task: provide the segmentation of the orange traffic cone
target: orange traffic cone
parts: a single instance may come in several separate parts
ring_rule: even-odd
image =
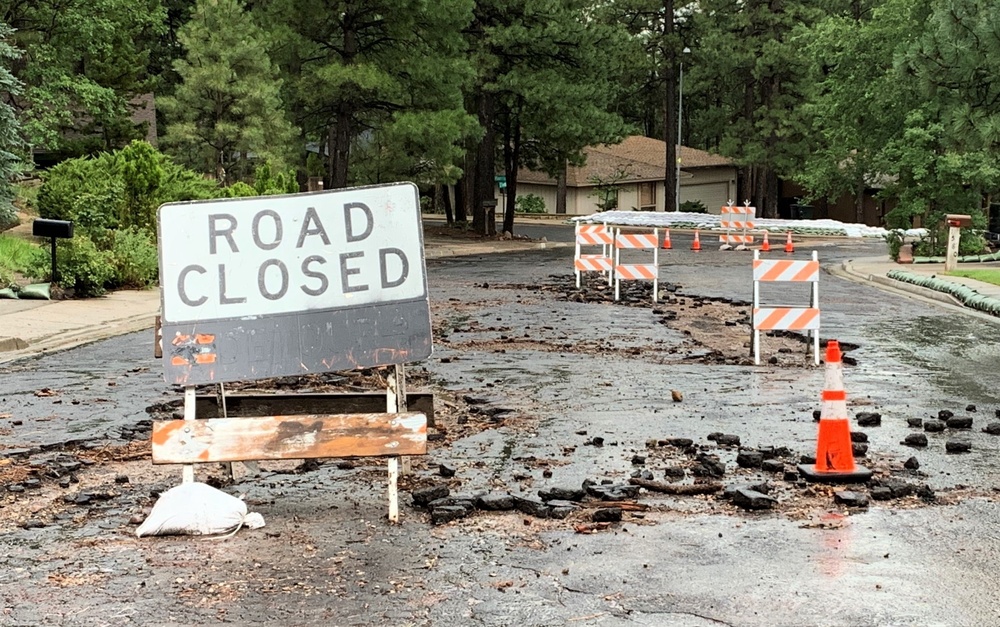
[[[825,383],[822,395],[822,404],[815,465],[799,465],[798,470],[806,480],[830,483],[861,483],[869,480],[873,473],[867,468],[855,464],[846,405],[846,394],[843,381],[843,368],[839,343],[833,339],[827,343]]]
[[[787,253],[794,253],[794,247],[792,239],[792,235],[790,231],[787,231],[787,237],[786,242],[784,250]]]
[[[763,240],[762,245],[760,250],[763,252],[767,252],[771,251],[768,238],[768,231],[765,230],[763,234]]]
[[[662,249],[671,249],[672,247],[670,237],[670,233],[669,229],[665,229],[665,234],[662,246]]]
[[[693,251],[701,251],[700,239],[698,230],[696,230],[693,241],[691,249]]]

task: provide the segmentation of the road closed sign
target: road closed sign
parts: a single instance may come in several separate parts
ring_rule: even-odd
[[[158,217],[164,353],[166,381],[182,385],[252,379],[402,363],[424,359],[431,353],[431,335],[418,190],[409,183],[313,193],[166,204],[159,208]]]

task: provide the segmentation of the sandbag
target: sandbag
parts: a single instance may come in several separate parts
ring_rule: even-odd
[[[192,482],[179,485],[161,494],[149,515],[136,531],[137,537],[169,535],[210,535],[236,532],[243,526],[253,529],[264,527],[264,521],[260,514],[247,512],[246,504],[240,499],[200,482]]]
[[[17,293],[14,289],[10,288],[0,289],[0,299],[17,299],[19,298]]]
[[[51,300],[50,288],[50,284],[46,283],[42,283],[40,284],[34,284],[25,286],[20,289],[19,296],[22,299],[30,299]]]

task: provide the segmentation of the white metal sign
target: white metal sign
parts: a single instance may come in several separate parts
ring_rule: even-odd
[[[226,319],[344,307],[423,297],[425,290],[419,208],[413,207],[417,196],[411,184],[386,187],[169,205],[161,208],[160,230],[164,321],[172,323]]]

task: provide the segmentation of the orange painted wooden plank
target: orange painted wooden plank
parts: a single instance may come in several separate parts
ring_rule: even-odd
[[[153,464],[187,464],[191,463],[282,459],[335,458],[340,457],[418,455],[426,453],[426,416],[421,413],[370,413],[364,414],[278,416],[198,420],[194,421],[175,420],[154,422],[152,438]]]

